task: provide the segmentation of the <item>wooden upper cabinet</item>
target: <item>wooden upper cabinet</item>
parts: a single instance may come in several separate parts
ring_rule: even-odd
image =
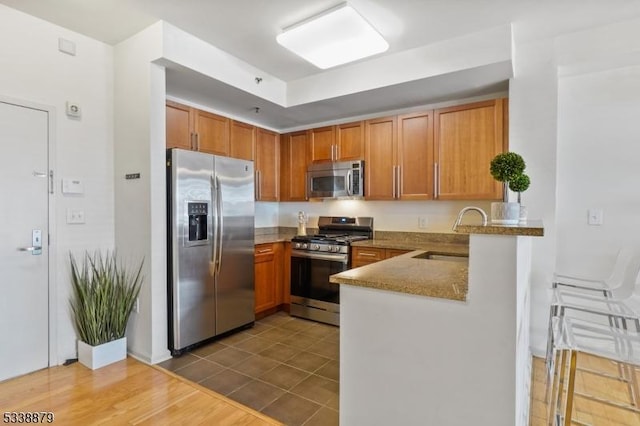
[[[230,146],[229,153],[230,157],[248,160],[254,160],[254,149],[256,138],[256,127],[239,121],[231,120],[230,123]]]
[[[166,148],[174,148],[193,149],[192,144],[192,123],[191,108],[172,101],[166,101]]]
[[[229,156],[230,148],[230,121],[228,118],[200,110],[194,109],[194,127],[196,135],[196,150],[216,155]]]
[[[436,187],[436,198],[444,200],[471,199],[502,199],[501,184],[494,180],[489,171],[491,160],[498,154],[504,151],[504,105],[506,98],[486,101],[435,110],[435,158],[438,173]]]
[[[310,133],[310,150],[311,162],[347,161],[356,160],[362,160],[364,157],[364,122],[361,121],[333,126],[328,126],[320,128],[312,129]]]
[[[279,201],[279,187],[280,139],[279,134],[258,127],[255,148],[256,191],[256,200],[261,201]]]
[[[397,175],[396,179],[397,185],[397,198],[405,200],[426,200],[433,199],[434,193],[434,168],[433,153],[434,149],[433,138],[433,111],[404,115],[398,117]]]
[[[336,141],[337,159],[341,161],[345,161],[360,160],[364,159],[364,154],[365,126],[363,121],[343,124],[336,126]]]
[[[311,162],[320,162],[333,161],[337,158],[335,153],[336,149],[335,126],[329,126],[325,127],[312,129],[310,135],[310,146]]]
[[[307,201],[306,180],[306,176],[309,153],[309,131],[301,131],[288,134],[282,136],[281,142],[280,183],[280,201]]]
[[[397,142],[397,118],[394,116],[368,120],[365,123],[365,198],[372,200],[393,200],[396,196],[396,186],[397,172],[396,166]]]

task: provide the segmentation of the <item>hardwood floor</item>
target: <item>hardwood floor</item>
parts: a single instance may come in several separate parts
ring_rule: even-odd
[[[572,424],[598,426],[640,426],[640,414],[633,413],[628,411],[592,401],[576,396],[574,400],[573,420]],[[631,401],[628,388],[624,383],[614,380],[608,379],[579,370],[576,375],[576,392],[583,392],[606,399],[629,404]],[[545,399],[546,373],[545,361],[541,358],[533,357],[533,364],[530,421],[530,426],[547,426],[547,407]],[[617,375],[617,365],[610,361],[584,355],[578,359],[578,368],[605,372],[613,375]]]
[[[0,383],[0,407],[3,412],[52,412],[55,417],[54,423],[68,425],[114,424],[121,425],[193,425],[197,424],[220,425],[281,425],[281,423],[194,383],[190,382],[162,369],[139,362],[132,358],[93,371],[77,363],[67,366],[53,367]]]
[[[248,426],[271,425],[283,425],[277,421],[208,389],[161,368],[144,364],[132,358],[93,371],[77,363],[67,366],[53,367],[0,383],[0,406],[2,414],[12,412],[52,412],[55,417],[54,423],[68,425],[91,425],[98,424],[121,425],[244,425]],[[628,412],[577,398],[575,418],[583,423],[597,426],[610,425],[640,426],[640,415]],[[533,358],[531,426],[546,425],[545,384],[545,368],[543,359]],[[602,380],[580,372],[577,383],[591,393],[624,399],[627,390],[618,383]],[[612,369],[611,365],[603,365],[601,361],[585,360],[587,368],[595,367],[595,362],[599,362],[598,367]]]

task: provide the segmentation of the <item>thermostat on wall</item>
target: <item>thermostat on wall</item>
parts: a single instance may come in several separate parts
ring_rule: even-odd
[[[75,178],[62,178],[62,193],[67,194],[84,194],[84,186],[83,182],[79,179]]]

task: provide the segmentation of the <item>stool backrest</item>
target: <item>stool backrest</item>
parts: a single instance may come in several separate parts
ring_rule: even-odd
[[[640,282],[638,282],[638,276],[640,272],[640,250],[632,247],[624,247],[619,251],[611,274],[606,281],[612,291],[613,295],[616,299],[624,299],[629,297],[633,294],[640,295]]]

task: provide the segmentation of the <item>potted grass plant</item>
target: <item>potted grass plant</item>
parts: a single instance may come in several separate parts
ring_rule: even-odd
[[[95,369],[126,358],[126,338],[125,334],[128,320],[138,297],[143,280],[141,273],[143,260],[137,269],[129,270],[118,261],[116,253],[112,252],[105,254],[98,252],[92,255],[86,252],[80,265],[70,254],[72,288],[71,307],[75,328],[78,335],[78,359],[85,366]]]
[[[503,198],[502,202],[493,202],[491,205],[491,219],[493,223],[511,225],[518,224],[520,217],[520,204],[509,202],[508,197],[508,192],[510,183],[522,175],[526,166],[524,159],[519,154],[512,152],[505,152],[494,157],[490,164],[490,173],[497,181],[502,182],[503,188]]]

